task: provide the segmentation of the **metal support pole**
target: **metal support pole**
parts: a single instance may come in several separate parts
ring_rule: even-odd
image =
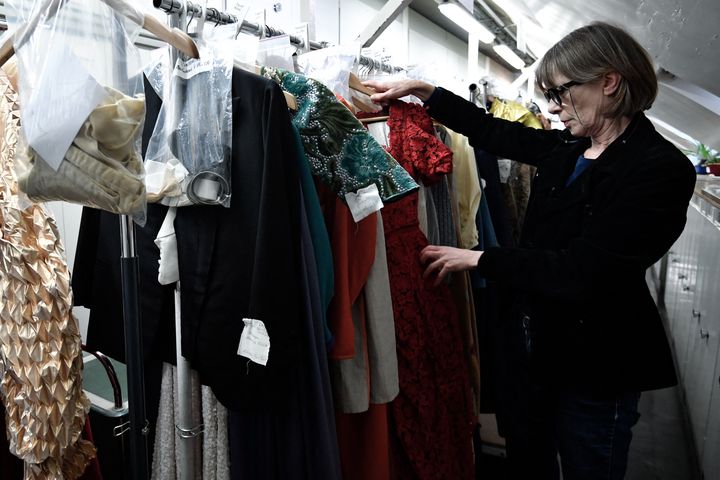
[[[471,83],[468,88],[469,91],[468,96],[468,100],[473,103],[477,105],[477,86],[475,83]]]
[[[121,270],[123,317],[125,334],[125,349],[127,369],[128,398],[129,402],[129,421],[128,442],[129,446],[128,477],[133,480],[147,480],[148,475],[147,436],[148,430],[145,409],[145,402],[142,337],[140,329],[141,321],[140,315],[138,282],[139,274],[139,262],[135,248],[135,238],[133,220],[126,215],[120,215],[121,251]]]
[[[176,389],[178,409],[178,417],[175,424],[177,457],[179,461],[177,468],[177,480],[193,480],[196,462],[195,453],[196,436],[202,432],[202,428],[193,426],[192,405],[191,370],[189,362],[182,354],[181,313],[181,284],[177,280],[174,295],[176,354]],[[186,8],[175,14],[169,16],[169,24],[186,32],[188,25]],[[171,48],[171,63],[170,68],[172,73],[179,53]],[[175,92],[177,103],[183,102],[184,92]],[[167,215],[174,215],[175,207],[171,207]],[[176,111],[180,111],[181,105],[177,105]],[[177,250],[173,254],[177,257]]]
[[[487,111],[488,94],[487,90],[488,84],[486,80],[481,80],[481,98],[482,108],[486,109]]]
[[[469,32],[468,37],[467,66],[467,80],[474,82],[479,76],[479,69],[478,65],[479,55],[479,48],[480,38],[475,34]]]
[[[176,361],[177,365],[176,379],[177,383],[178,409],[178,417],[176,425],[176,443],[180,461],[177,474],[178,480],[193,480],[195,467],[195,445],[198,435],[203,431],[202,426],[193,426],[192,409],[192,395],[190,363],[182,356],[181,341],[181,295],[180,282],[177,282],[174,294],[175,304]]]

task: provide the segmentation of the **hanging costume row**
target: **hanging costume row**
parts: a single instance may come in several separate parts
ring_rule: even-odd
[[[399,103],[390,109],[390,147],[387,153],[348,110],[320,83],[289,72],[266,68],[263,73],[273,81],[236,69],[233,73],[233,199],[230,209],[200,206],[179,208],[175,220],[183,296],[183,352],[223,406],[228,408],[231,478],[340,478],[358,472],[352,445],[365,435],[364,448],[384,449],[381,479],[394,474],[404,478],[471,478],[473,470],[472,432],[475,425],[473,399],[456,305],[447,286],[436,288],[423,278],[418,252],[428,243],[418,226],[417,187],[411,176],[430,184],[452,171],[452,153],[434,134],[431,120],[420,106]],[[91,310],[88,346],[122,358],[120,313],[116,310],[120,297],[118,279],[117,228],[109,213],[84,211],[74,274],[77,301]],[[158,252],[153,243],[167,208],[149,204],[147,225],[138,232],[144,344],[147,358],[149,402],[155,403],[162,362],[172,360],[172,289],[156,284]],[[272,342],[267,368],[236,355],[243,318],[263,319]],[[386,207],[356,223],[339,195],[371,183],[377,185]],[[147,106],[144,145],[161,101],[146,84]],[[299,110],[290,118],[278,84],[296,96]],[[365,421],[351,417],[361,411]]]
[[[268,66],[257,75],[234,67],[232,74],[231,206],[187,206],[178,209],[174,220],[182,298],[182,352],[194,369],[194,418],[205,427],[202,445],[196,452],[196,479],[474,478],[479,445],[472,442],[482,407],[494,404],[485,384],[485,358],[480,359],[487,331],[479,319],[493,310],[482,279],[463,272],[437,287],[424,277],[419,252],[430,243],[481,249],[511,240],[513,230],[500,207],[492,207],[497,162],[472,149],[463,136],[435,126],[421,105],[398,102],[391,105],[386,127],[390,138],[384,149],[367,128],[319,81]],[[56,286],[43,288],[55,296],[40,299],[39,305],[63,302],[40,317],[48,341],[64,344],[63,389],[72,388],[80,367],[79,333],[68,312],[72,301],[65,262],[47,263],[62,252],[52,220],[39,209],[13,211],[12,128],[17,128],[16,102],[5,80],[3,172],[7,193],[3,193],[3,239],[38,239],[31,247],[3,245],[4,306],[26,303],[11,296],[51,269]],[[169,207],[148,203],[146,225],[136,230],[148,417],[155,433],[152,479],[168,479],[176,476],[175,423],[173,286],[158,283],[159,252],[156,241]],[[87,346],[120,360],[124,358],[120,263],[119,226],[115,214],[86,208],[83,212],[72,281],[75,304],[91,309]],[[91,446],[79,440],[88,406],[79,388],[61,419],[42,398],[23,397],[33,419],[50,418],[69,431],[47,448],[56,463],[64,455],[84,455],[75,462],[84,466],[93,455]],[[23,318],[19,309],[3,308],[2,338],[15,341],[3,346],[3,389],[9,421],[25,425],[13,411],[10,365],[30,380],[41,364],[37,352],[23,353]],[[272,345],[266,366],[237,354],[245,320],[262,320]],[[385,207],[358,220],[347,206],[347,195],[373,185]],[[143,154],[147,150],[163,101],[146,80]],[[299,110],[290,115],[282,90],[295,95]],[[36,465],[40,458],[19,454],[21,445],[10,443],[20,457]],[[44,255],[12,256],[25,247]],[[36,229],[30,233],[4,232],[13,227]],[[49,462],[37,468],[61,468]],[[513,216],[521,222],[522,207]]]

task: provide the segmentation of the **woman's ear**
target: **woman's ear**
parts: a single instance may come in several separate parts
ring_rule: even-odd
[[[619,86],[620,82],[622,78],[618,72],[614,71],[610,71],[603,76],[603,93],[608,96],[613,95],[617,90]]]

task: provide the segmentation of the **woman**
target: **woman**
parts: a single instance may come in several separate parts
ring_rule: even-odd
[[[594,23],[571,32],[548,51],[536,69],[537,83],[548,100],[550,113],[558,115],[567,129],[542,131],[494,118],[458,96],[420,81],[406,80],[390,83],[366,82],[378,91],[371,99],[383,103],[411,94],[423,100],[430,115],[452,129],[467,135],[472,145],[506,158],[537,166],[520,243],[515,248],[492,247],[483,252],[433,246],[425,248],[420,257],[427,265],[425,274],[442,281],[450,272],[476,268],[478,272],[514,295],[507,322],[521,353],[509,361],[511,379],[517,379],[510,395],[515,399],[506,433],[510,465],[516,478],[559,479],[558,452],[564,480],[623,479],[632,432],[639,416],[637,406],[641,391],[676,385],[673,362],[661,320],[645,281],[645,270],[660,259],[682,232],[695,180],[694,168],[684,155],[657,133],[643,112],[651,106],[657,94],[657,81],[649,54],[624,30],[604,23]]]

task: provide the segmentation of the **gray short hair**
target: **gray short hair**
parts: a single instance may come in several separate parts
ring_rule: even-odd
[[[593,22],[592,24],[576,29],[557,42],[542,58],[536,70],[536,81],[540,88],[552,87],[553,78],[558,74],[579,82],[587,82],[600,78],[605,74],[614,71],[620,73],[621,81],[605,114],[611,117],[622,116],[632,116],[636,113],[650,108],[656,97],[658,89],[657,79],[650,55],[631,35],[621,28],[602,22]]]

